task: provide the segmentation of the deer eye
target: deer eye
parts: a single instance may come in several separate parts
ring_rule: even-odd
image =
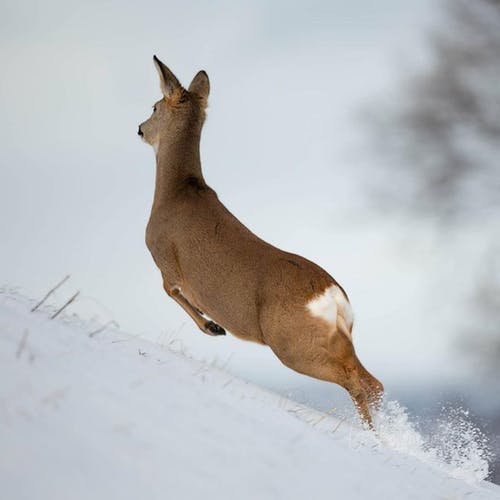
[[[153,107],[153,112],[156,112],[157,109],[155,104]]]

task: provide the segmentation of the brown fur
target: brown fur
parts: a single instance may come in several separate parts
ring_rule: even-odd
[[[371,424],[369,404],[375,404],[383,390],[381,383],[368,373],[357,358],[350,338],[352,325],[347,326],[342,317],[337,327],[311,314],[306,307],[307,303],[336,282],[326,271],[303,257],[285,252],[261,240],[236,219],[219,200],[215,191],[206,184],[201,170],[199,144],[209,90],[208,78],[205,72],[198,72],[187,91],[183,88],[169,69],[155,57],[164,98],[156,104],[156,112],[138,128],[145,141],[154,146],[157,153],[156,184],[153,205],[146,233],[146,243],[162,275],[166,293],[180,304],[205,334],[215,334],[207,318],[241,338],[269,346],[285,365],[303,374],[339,384],[349,391],[363,418]]]

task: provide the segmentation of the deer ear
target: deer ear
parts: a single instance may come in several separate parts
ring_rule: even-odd
[[[191,83],[188,90],[193,93],[206,100],[207,101],[210,89],[209,79],[207,73],[202,70],[196,74]]]
[[[153,59],[154,59],[155,66],[159,74],[160,78],[160,86],[164,97],[170,97],[175,90],[181,87],[181,85],[173,73],[169,69],[166,65],[161,62],[155,55]]]

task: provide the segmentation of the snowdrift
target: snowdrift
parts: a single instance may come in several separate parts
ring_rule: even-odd
[[[0,384],[0,497],[7,499],[198,499],[310,499],[319,498],[368,499],[406,498],[411,499],[465,498],[484,499],[500,498],[500,488],[485,481],[467,482],[452,476],[444,470],[395,449],[390,439],[376,436],[353,423],[322,414],[236,378],[219,369],[195,361],[178,352],[108,329],[89,337],[89,328],[67,317],[51,321],[46,311],[31,313],[29,301],[0,294],[0,362],[2,369]]]

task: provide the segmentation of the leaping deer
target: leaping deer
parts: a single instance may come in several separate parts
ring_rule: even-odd
[[[199,146],[209,91],[209,79],[204,71],[198,72],[187,89],[183,88],[176,77],[155,55],[154,62],[159,74],[163,98],[154,105],[151,117],[139,126],[138,134],[155,149],[156,157],[156,183],[151,213],[146,232],[146,244],[162,275],[164,289],[191,317],[202,332],[210,336],[225,335],[225,329],[240,338],[269,346],[284,365],[302,374],[339,384],[349,392],[364,421],[372,426],[370,407],[375,407],[383,391],[383,385],[363,367],[356,355],[352,341],[353,316],[346,292],[326,271],[303,257],[283,251],[263,241],[243,225],[219,200],[215,191],[207,185],[202,174]]]

